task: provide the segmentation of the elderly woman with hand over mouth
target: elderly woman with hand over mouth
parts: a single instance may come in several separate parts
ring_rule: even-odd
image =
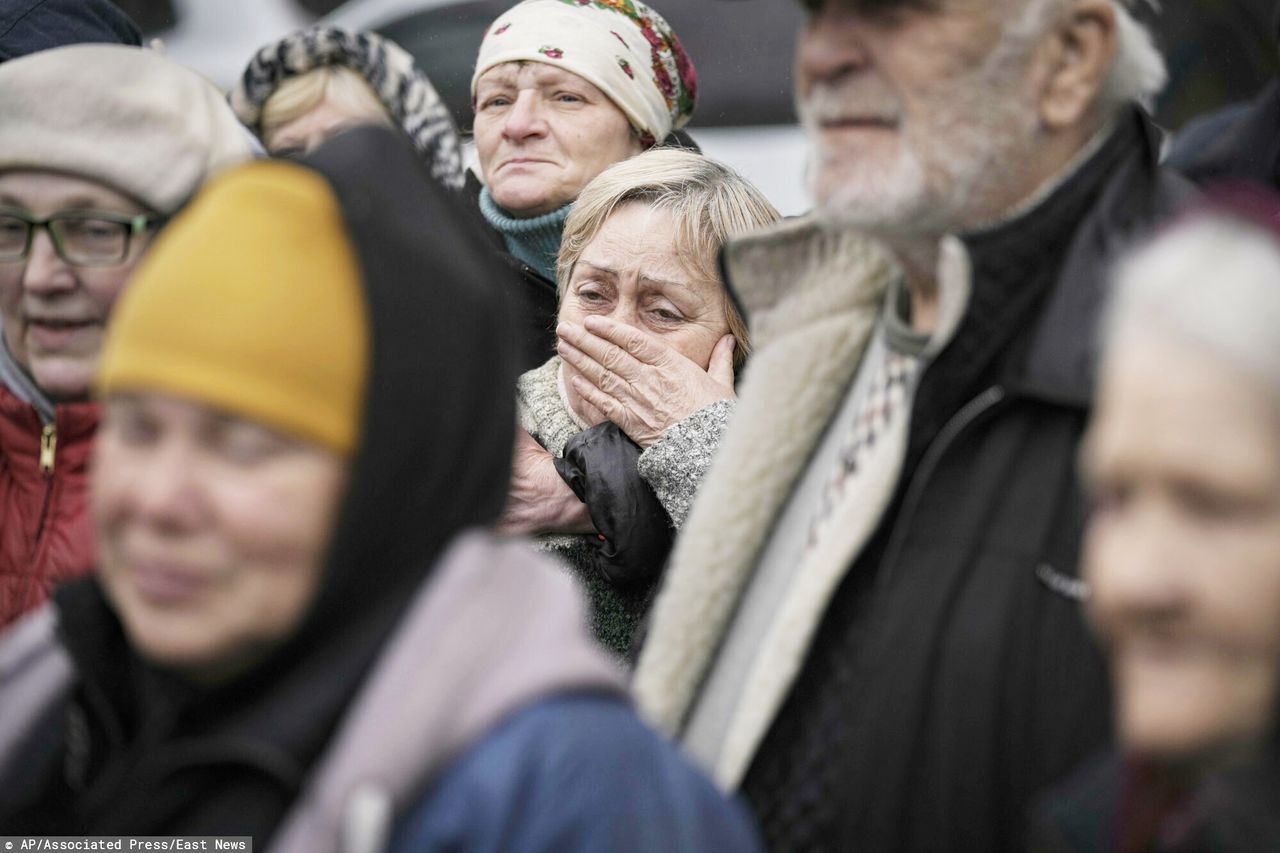
[[[523,432],[518,436],[512,494],[504,525],[509,532],[544,534],[543,544],[566,557],[592,594],[596,635],[615,652],[625,653],[654,589],[675,531],[683,522],[733,409],[735,369],[743,363],[750,345],[744,322],[721,281],[717,266],[719,250],[728,239],[775,222],[779,215],[754,187],[723,165],[688,151],[661,148],[610,167],[585,188],[568,219],[558,265],[560,296],[557,355],[520,378],[518,386]]]
[[[584,186],[607,167],[658,145],[689,120],[696,102],[696,72],[674,32],[657,12],[639,0],[524,0],[494,21],[482,42],[472,82],[475,141],[483,187],[473,184],[482,214],[504,258],[521,273],[525,287],[511,298],[520,306],[526,369],[542,363],[553,353],[556,306],[556,263],[566,216]]]
[[[1087,772],[1045,810],[1042,851],[1255,851],[1280,849],[1280,493],[1280,197],[1234,188],[1142,249],[1121,268],[1109,319],[1098,406],[1082,457],[1093,506],[1084,549],[1089,615],[1110,656],[1120,755]]]

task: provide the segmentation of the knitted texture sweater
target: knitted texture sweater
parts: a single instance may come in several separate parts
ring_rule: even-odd
[[[570,204],[545,214],[530,218],[516,218],[499,206],[487,188],[482,189],[479,198],[479,205],[482,216],[502,237],[509,252],[552,282],[556,282],[556,264],[559,253],[564,226],[572,206]]]
[[[676,529],[683,524],[736,405],[731,399],[712,403],[667,429],[661,439],[641,453],[637,473],[653,490]],[[590,535],[545,534],[538,539],[539,547],[560,557],[583,583],[591,601],[592,632],[605,646],[621,656],[629,651],[637,625],[647,610],[657,583],[635,588],[619,588],[610,583],[594,569],[589,556],[593,547]],[[582,429],[574,421],[561,395],[559,384],[560,358],[554,357],[540,367],[522,374],[517,383],[517,405],[521,426],[553,456],[562,458],[567,442]]]

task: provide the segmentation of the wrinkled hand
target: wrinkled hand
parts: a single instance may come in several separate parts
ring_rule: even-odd
[[[602,317],[587,317],[583,325],[562,322],[557,329],[559,356],[581,375],[572,378],[573,387],[583,400],[619,427],[643,449],[655,443],[668,428],[715,401],[734,398],[733,350],[736,343],[730,334],[717,341],[706,370],[655,337],[639,329]]]
[[[500,533],[508,535],[538,535],[546,533],[591,533],[596,532],[585,507],[556,471],[551,454],[543,448],[523,429],[517,429],[512,465],[512,477],[507,505],[495,529]]]

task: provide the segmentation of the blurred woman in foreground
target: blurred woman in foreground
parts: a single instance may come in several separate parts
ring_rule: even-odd
[[[1090,616],[1111,657],[1120,755],[1076,782],[1048,811],[1045,850],[1102,851],[1255,851],[1280,849],[1280,762],[1276,724],[1280,716],[1280,224],[1280,199],[1241,189],[1223,197],[1219,207],[1178,224],[1122,266],[1108,324],[1098,407],[1082,457],[1094,504],[1085,549]]]
[[[505,500],[512,440],[514,364],[500,299],[502,272],[451,197],[429,179],[409,147],[383,128],[359,128],[330,141],[301,164],[275,161],[244,167],[213,183],[166,232],[123,301],[108,337],[99,383],[106,409],[92,495],[102,554],[101,580],[68,587],[0,643],[0,827],[26,833],[250,836],[281,851],[392,850],[738,850],[755,846],[744,818],[637,719],[622,697],[618,674],[586,635],[573,583],[519,544],[503,544],[486,533]]]

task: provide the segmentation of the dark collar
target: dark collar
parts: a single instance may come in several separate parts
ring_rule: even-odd
[[[1114,254],[1155,219],[1169,179],[1186,188],[1187,182],[1157,170],[1159,131],[1137,107],[1122,114],[1108,137],[1094,153],[1034,207],[1014,219],[984,231],[961,235],[972,262],[972,287],[966,312],[954,337],[924,373],[916,399],[909,459],[914,459],[955,412],[984,389],[998,383],[1011,395],[1088,409],[1091,400],[1096,361],[1095,328],[1101,310],[1107,267]]]
[[[1136,107],[1122,114],[1103,145],[1041,203],[1017,218],[990,230],[963,236],[973,267],[973,288],[967,313],[947,358],[951,365],[951,383],[971,391],[978,376],[985,382],[998,381],[1013,394],[1086,409],[1091,404],[1097,360],[1097,327],[1105,299],[1109,268],[1115,257],[1193,191],[1186,180],[1158,168],[1161,131]],[[995,377],[989,376],[992,363],[999,363]]]
[[[1143,159],[1144,127],[1135,115],[1120,121],[1102,145],[1044,198],[1019,216],[986,230],[960,235],[969,254],[972,272],[969,302],[955,335],[929,367],[921,381],[914,414],[912,453],[918,453],[957,410],[984,389],[998,383],[1011,392],[1037,393],[1031,388],[1053,387],[1053,382],[1031,384],[1021,375],[1027,351],[1043,343],[1053,354],[1074,343],[1097,311],[1094,305],[1069,303],[1069,318],[1055,320],[1050,329],[1066,331],[1066,344],[1053,335],[1031,334],[1046,306],[1057,300],[1057,291],[1073,286],[1064,275],[1083,224],[1095,215],[1099,200],[1128,162]]]
[[[1201,185],[1232,179],[1246,179],[1274,188],[1280,186],[1280,78],[1272,80],[1226,128],[1220,128],[1219,133],[1198,151],[1191,151],[1181,169],[1187,177]]]
[[[129,645],[120,622],[95,578],[86,578],[60,588],[54,595],[60,614],[62,641],[73,662],[80,683],[73,704],[83,722],[82,739],[68,738],[62,762],[78,818],[95,827],[112,812],[145,816],[152,824],[141,828],[156,833],[180,818],[173,810],[184,808],[162,795],[165,787],[179,772],[192,792],[192,810],[200,795],[222,796],[237,786],[256,791],[249,781],[269,779],[282,807],[295,797],[374,660],[380,637],[331,642],[295,667],[263,667],[223,687],[204,689],[144,662]],[[212,769],[238,766],[240,774],[229,781]],[[254,825],[254,833],[268,833],[270,825]]]
[[[474,171],[468,169],[465,175],[462,193],[469,214],[480,227],[479,231],[493,248],[502,254],[507,252],[506,246],[501,234],[494,229],[484,218],[480,211],[479,202],[480,193],[484,189],[484,185]]]
[[[1121,118],[1112,136],[1087,168],[1094,170],[1095,193],[1072,234],[1068,250],[1044,309],[1039,313],[1021,369],[1010,379],[1011,390],[1050,402],[1084,408],[1091,406],[1099,356],[1099,325],[1115,260],[1196,195],[1189,181],[1158,166],[1162,134],[1145,113],[1136,108]]]

